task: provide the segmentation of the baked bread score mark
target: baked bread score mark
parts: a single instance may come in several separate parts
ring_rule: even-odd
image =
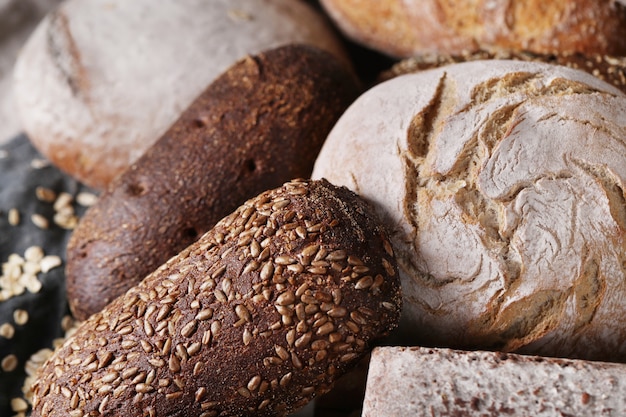
[[[473,87],[470,105],[456,104],[454,96],[456,89],[443,72],[433,101],[412,119],[407,135],[406,172],[405,211],[414,231],[413,251],[420,254],[420,263],[406,263],[411,254],[398,255],[402,267],[414,273],[413,278],[422,280],[421,308],[433,317],[432,324],[445,321],[444,331],[462,335],[457,344],[463,346],[483,346],[507,350],[536,350],[568,356],[580,355],[573,340],[585,346],[597,346],[598,351],[588,351],[586,355],[601,356],[610,348],[619,349],[619,340],[605,334],[618,334],[618,324],[610,319],[612,315],[626,313],[621,302],[607,295],[622,291],[625,276],[622,232],[624,228],[623,162],[626,158],[626,129],[598,111],[612,105],[624,107],[623,99],[562,78],[547,79],[540,73],[511,73]],[[472,314],[459,314],[464,309]]]

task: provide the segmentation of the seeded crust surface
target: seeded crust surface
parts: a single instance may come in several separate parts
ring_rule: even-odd
[[[385,81],[397,76],[435,68],[455,63],[492,59],[507,60],[516,60],[551,63],[581,70],[590,73],[600,79],[613,85],[626,93],[626,57],[621,57],[595,54],[565,53],[543,54],[519,51],[501,50],[480,50],[482,51],[466,52],[455,55],[437,54],[424,54],[405,59],[395,64],[380,75],[379,82]]]
[[[155,145],[113,183],[81,220],[68,245],[67,286],[70,306],[75,316],[81,320],[96,312],[196,239],[250,197],[295,178],[310,176],[314,161],[328,133],[340,115],[358,93],[356,82],[348,70],[331,55],[309,46],[294,45],[278,48],[240,61],[209,86]]]
[[[366,203],[346,188],[337,188],[324,181],[294,181],[249,200],[181,253],[169,260],[136,286],[84,322],[44,366],[34,390],[34,417],[104,415],[147,416],[282,416],[304,405],[313,397],[329,390],[334,380],[359,361],[376,341],[396,326],[401,307],[399,280],[392,249],[382,226]]]

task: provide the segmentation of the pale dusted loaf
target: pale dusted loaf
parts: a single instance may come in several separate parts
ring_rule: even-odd
[[[626,55],[626,5],[615,0],[512,0],[504,1],[482,0],[320,0],[321,3],[342,31],[354,40],[392,56],[405,57],[427,52],[455,54],[480,49],[500,48],[544,53],[563,52],[579,52],[594,54]]]
[[[300,0],[164,0],[157,2],[150,0],[68,0],[43,20],[20,54],[14,73],[17,109],[24,129],[38,149],[55,164],[86,184],[101,189],[133,162],[158,139],[192,101],[221,73],[244,56],[289,43],[307,43],[328,51],[347,62],[340,41],[324,16]]]
[[[249,200],[195,242],[108,306],[85,321],[45,364],[34,387],[34,417],[120,415],[127,417],[160,416],[282,416],[306,404],[312,398],[329,390],[335,380],[368,352],[373,345],[397,326],[402,303],[396,262],[384,227],[369,205],[348,189],[334,186],[325,181],[296,180]]]
[[[451,65],[386,81],[363,94],[342,116],[329,135],[315,164],[313,178],[325,177],[334,184],[346,185],[374,204],[393,230],[392,236],[401,269],[405,305],[403,330],[413,344],[492,349],[595,359],[626,361],[626,331],[621,323],[626,317],[626,252],[626,212],[624,190],[626,178],[626,94],[584,72],[547,64],[492,60]]]
[[[370,365],[362,417],[446,416],[485,417],[511,416],[515,417],[590,416],[620,416],[626,414],[626,365],[621,364],[509,354],[441,349],[393,347],[374,348]]]

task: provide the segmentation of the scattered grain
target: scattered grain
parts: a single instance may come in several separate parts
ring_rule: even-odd
[[[16,309],[13,314],[13,317],[16,324],[22,326],[20,325],[24,325],[28,322],[29,318],[29,315],[27,311],[22,309]]]
[[[3,371],[6,372],[10,372],[14,371],[17,367],[18,363],[18,359],[16,355],[14,354],[10,354],[6,356],[0,362],[0,366]]]

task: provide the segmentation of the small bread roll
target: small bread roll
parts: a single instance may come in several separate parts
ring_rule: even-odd
[[[626,4],[612,0],[511,0],[505,1],[483,0],[320,0],[323,6],[342,31],[354,40],[391,56],[404,57],[425,53],[459,54],[465,51],[498,48],[529,51],[538,53],[577,52],[592,54],[626,55]]]
[[[564,67],[531,62],[491,60],[457,64],[391,79],[366,92],[346,111],[331,132],[314,166],[313,178],[326,178],[333,183],[348,186],[375,205],[391,230],[401,270],[405,306],[403,330],[405,342],[428,346],[495,349],[545,355],[626,361],[626,331],[621,321],[626,318],[626,203],[626,94],[586,73]]]
[[[354,193],[323,181],[293,181],[247,201],[198,240],[116,300],[84,322],[46,363],[34,388],[32,417],[123,415],[127,417],[160,416],[283,416],[297,409],[316,396],[329,390],[335,380],[364,356],[373,345],[397,326],[402,303],[396,263],[385,229],[370,207]]]
[[[323,49],[348,62],[336,34],[322,15],[301,0],[164,0],[157,2],[150,0],[68,0],[42,21],[21,52],[14,71],[16,105],[25,131],[39,150],[56,165],[89,186],[102,189],[149,148],[208,85],[229,66],[245,56],[290,43],[307,43]]]

